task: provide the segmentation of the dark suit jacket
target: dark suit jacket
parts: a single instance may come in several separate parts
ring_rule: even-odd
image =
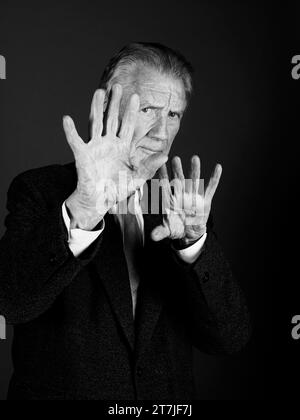
[[[75,167],[72,163],[64,166],[56,165],[29,171],[16,177],[8,192],[8,215],[5,222],[7,230],[0,243],[0,313],[6,317],[7,322],[15,325],[13,348],[14,373],[10,385],[8,399],[98,399],[135,400],[190,399],[194,397],[192,366],[192,346],[209,353],[226,354],[238,351],[249,339],[249,319],[243,295],[234,279],[213,232],[209,231],[203,253],[192,266],[177,259],[168,239],[156,244],[150,240],[150,232],[161,222],[161,216],[145,215],[145,248],[141,256],[143,270],[137,305],[136,322],[133,322],[130,286],[119,227],[112,214],[107,214],[105,230],[92,246],[79,258],[75,258],[69,249],[61,208],[64,201],[75,189],[77,180]]]

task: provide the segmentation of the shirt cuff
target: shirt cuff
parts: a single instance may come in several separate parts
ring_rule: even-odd
[[[185,262],[189,264],[193,264],[199,257],[201,254],[205,241],[207,237],[207,233],[205,233],[199,240],[189,247],[182,250],[175,250],[176,253],[178,257],[179,257]]]
[[[75,257],[79,257],[100,235],[103,231],[105,227],[105,222],[103,218],[101,229],[96,231],[87,231],[80,229],[70,229],[70,225],[71,223],[70,218],[67,211],[65,201],[62,206],[62,213],[64,222],[68,232],[68,241],[69,247],[71,251]]]

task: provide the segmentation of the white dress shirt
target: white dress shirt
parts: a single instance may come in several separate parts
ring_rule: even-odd
[[[70,229],[70,219],[64,202],[62,208],[63,219],[68,232],[68,243],[71,251],[75,257],[79,257],[101,234],[105,228],[104,218],[101,229],[97,231],[87,231],[80,229]],[[205,233],[199,240],[189,247],[182,250],[174,250],[178,257],[182,259],[185,262],[191,264],[195,262],[200,255],[207,236]],[[137,218],[137,222],[141,232],[144,241],[144,220],[140,203],[142,192],[136,191],[134,198],[135,213]],[[117,205],[113,207],[112,212],[118,220],[123,234],[123,242],[124,240],[124,217],[117,212]],[[133,305],[133,317],[135,314],[137,293],[136,287],[131,288]],[[130,279],[130,284],[133,285],[136,281],[136,279]]]

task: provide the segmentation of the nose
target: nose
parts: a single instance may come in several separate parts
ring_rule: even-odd
[[[167,141],[168,139],[168,133],[167,122],[167,118],[161,117],[156,123],[154,127],[151,129],[149,134],[151,138],[162,141]]]

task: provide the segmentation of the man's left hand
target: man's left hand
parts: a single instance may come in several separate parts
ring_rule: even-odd
[[[200,159],[197,155],[192,157],[191,162],[190,176],[188,180],[185,179],[180,158],[176,156],[172,162],[172,167],[174,178],[172,182],[169,181],[168,172],[165,164],[159,171],[160,183],[162,187],[163,197],[163,213],[164,215],[163,224],[154,229],[151,236],[154,241],[160,241],[166,238],[169,238],[180,243],[180,247],[184,248],[194,243],[202,237],[206,232],[206,228],[211,208],[212,200],[218,186],[222,172],[222,166],[217,164],[205,191],[200,179],[201,169]]]

